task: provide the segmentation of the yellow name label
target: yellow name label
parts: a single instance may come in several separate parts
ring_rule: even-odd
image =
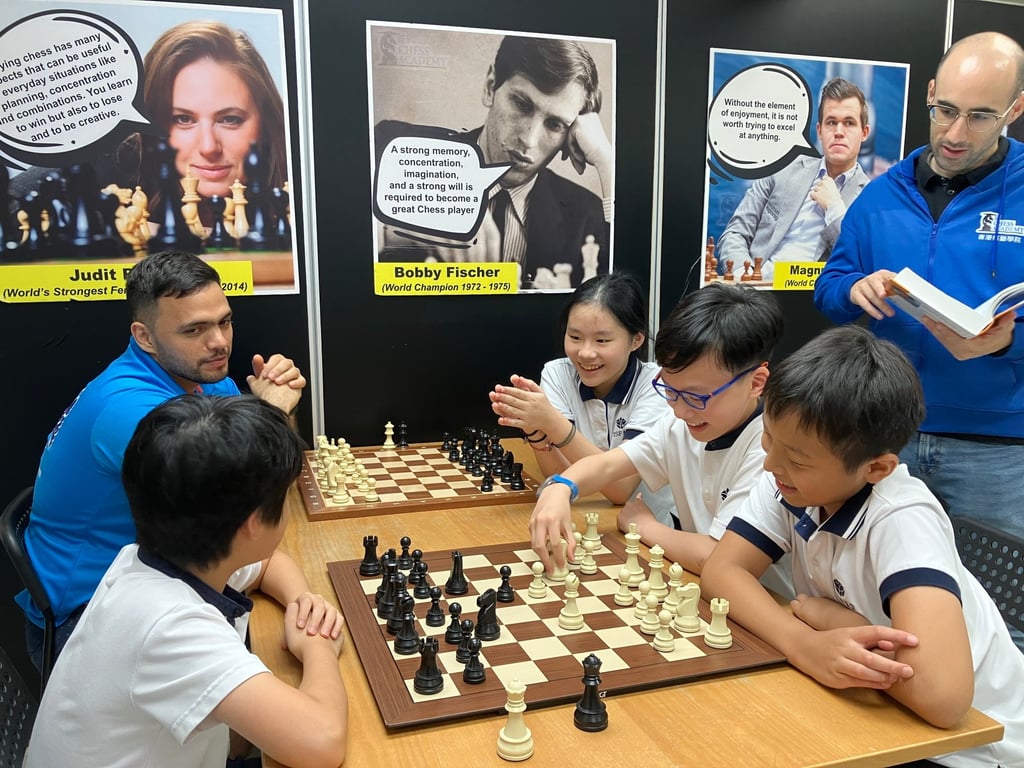
[[[775,262],[772,278],[772,289],[781,291],[790,290],[813,290],[818,277],[824,268],[826,262]]]
[[[513,294],[518,292],[519,280],[519,265],[512,262],[504,263],[376,263],[374,272],[375,294],[385,296],[412,295],[464,295]]]
[[[116,300],[126,298],[125,279],[135,264],[113,263],[70,263],[58,265],[14,265],[0,266],[0,301],[11,303]],[[222,289],[229,295],[253,294],[252,261],[224,261],[211,263],[220,277]]]

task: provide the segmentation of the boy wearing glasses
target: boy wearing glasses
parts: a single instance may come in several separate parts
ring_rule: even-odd
[[[678,519],[675,529],[659,522],[640,497],[627,503],[619,513],[618,524],[623,531],[633,522],[646,545],[661,545],[669,559],[698,574],[703,564],[763,469],[762,429],[760,395],[768,378],[768,362],[783,330],[782,310],[772,293],[716,282],[685,296],[660,327],[655,340],[655,357],[662,369],[651,385],[670,403],[672,412],[664,415],[653,428],[614,449],[582,459],[544,483],[529,525],[534,549],[548,568],[561,562],[560,538],[566,539],[570,556],[574,549],[569,505],[578,494],[589,495],[612,481],[636,474],[653,490],[670,485]],[[786,566],[773,566],[765,584],[777,592],[792,594]]]
[[[972,517],[1024,538],[1024,515],[1020,512],[1020,468],[1024,463],[1024,338],[1013,315],[1003,318],[978,337],[965,340],[945,326],[929,320],[921,322],[894,310],[886,298],[888,281],[905,266],[965,304],[975,306],[1007,286],[1024,280],[1024,144],[1000,135],[1003,128],[1024,113],[1024,49],[1003,34],[985,32],[961,39],[946,52],[927,90],[931,140],[870,184],[846,214],[840,239],[815,287],[815,306],[837,324],[856,321],[867,313],[873,333],[900,346],[921,377],[926,403],[926,418],[899,456],[913,475],[924,480],[952,514]]]

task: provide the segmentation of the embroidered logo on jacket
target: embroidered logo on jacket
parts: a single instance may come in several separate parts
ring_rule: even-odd
[[[1001,218],[999,213],[994,211],[984,211],[979,213],[979,222],[976,231],[979,241],[991,241],[1021,243],[1024,236],[1024,225],[1019,225],[1015,219]]]

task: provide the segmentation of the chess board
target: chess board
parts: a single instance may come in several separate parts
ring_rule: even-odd
[[[373,515],[535,501],[538,482],[524,472],[525,490],[513,490],[495,476],[492,492],[481,492],[481,478],[473,476],[465,467],[450,461],[438,443],[418,443],[405,448],[385,449],[381,447],[352,447],[353,457],[361,462],[376,483],[375,488],[379,501],[366,501],[364,492],[357,490],[354,483],[346,483],[351,500],[345,504],[334,503],[329,492],[322,491],[317,478],[318,463],[315,451],[306,451],[298,483],[309,520],[319,520],[360,517]]]
[[[447,615],[447,601],[458,601],[463,608],[462,617],[476,620],[476,596],[500,585],[499,567],[510,565],[515,602],[497,604],[497,617],[503,629],[498,640],[484,642],[481,657],[487,673],[483,684],[464,684],[461,665],[455,659],[456,646],[445,644],[444,635],[447,626],[429,628],[424,621],[431,600],[418,600],[415,609],[419,634],[437,636],[440,647],[437,659],[445,683],[440,693],[428,696],[414,692],[413,679],[421,661],[419,653],[407,657],[395,653],[385,620],[377,617],[374,597],[382,577],[361,577],[358,572],[360,560],[328,563],[328,570],[364,670],[387,728],[396,729],[485,714],[505,714],[505,682],[516,676],[527,686],[526,701],[530,708],[578,700],[582,694],[582,659],[594,652],[601,660],[601,691],[607,695],[683,682],[708,676],[781,663],[784,656],[730,620],[732,647],[720,650],[705,645],[701,636],[711,620],[708,602],[702,598],[699,609],[701,631],[685,636],[673,629],[677,648],[665,655],[652,648],[652,637],[641,633],[632,608],[614,604],[618,573],[626,559],[624,543],[609,537],[594,554],[599,570],[593,575],[578,574],[581,582],[578,603],[586,624],[582,630],[564,630],[557,625],[565,586],[550,585],[545,599],[530,598],[526,590],[533,577],[529,566],[537,559],[527,542],[461,549],[469,594],[440,601]],[[451,551],[424,553],[423,560],[429,564],[428,582],[443,587],[451,568]]]

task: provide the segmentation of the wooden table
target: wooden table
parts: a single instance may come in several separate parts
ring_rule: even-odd
[[[973,708],[957,727],[946,730],[933,727],[880,692],[864,689],[837,691],[826,688],[789,666],[723,676],[678,686],[606,697],[610,726],[601,733],[585,733],[573,727],[573,704],[526,710],[525,719],[533,734],[536,752],[526,765],[592,766],[603,765],[756,768],[771,766],[852,766],[872,768],[897,764],[995,741],[1002,737],[1002,726]],[[388,515],[350,520],[307,521],[301,499],[294,487],[287,500],[291,521],[281,546],[302,565],[313,589],[338,604],[325,567],[326,562],[363,557],[362,535],[376,533],[382,542],[396,542],[406,534],[424,551],[526,540],[532,505],[522,504]],[[391,766],[507,766],[496,754],[496,742],[504,717],[486,717],[391,733],[385,729],[355,649],[348,636],[339,663],[349,694],[349,731],[348,768]],[[302,667],[283,649],[282,608],[257,593],[250,627],[254,650],[279,677],[297,686]],[[585,528],[584,512],[601,510],[600,532],[616,537],[615,508],[601,498],[587,498],[574,505],[574,518],[580,531]],[[525,452],[517,440],[509,445],[518,455]],[[263,766],[276,767],[280,764],[266,757]]]

